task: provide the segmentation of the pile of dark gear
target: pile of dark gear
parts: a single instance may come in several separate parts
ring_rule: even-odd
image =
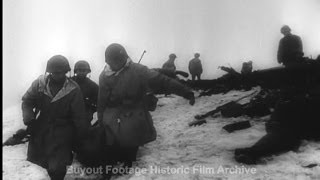
[[[189,123],[189,127],[206,123],[205,118],[220,112],[223,117],[236,117],[245,115],[251,118],[271,115],[269,120],[265,124],[267,134],[261,138],[258,142],[251,147],[235,149],[235,158],[237,162],[248,164],[255,164],[260,162],[261,158],[272,155],[292,150],[296,150],[299,146],[302,140],[320,140],[320,132],[318,128],[320,125],[319,119],[320,115],[319,106],[320,108],[320,58],[314,59],[304,58],[304,60],[298,63],[290,64],[289,66],[272,68],[253,72],[244,76],[250,83],[260,86],[262,90],[251,98],[250,102],[241,105],[238,101],[242,99],[248,97],[248,95],[234,101],[229,102],[205,114],[195,116],[195,121]],[[250,128],[249,122],[244,121],[225,126],[224,129],[230,132],[241,129]],[[237,74],[232,71],[228,74]]]

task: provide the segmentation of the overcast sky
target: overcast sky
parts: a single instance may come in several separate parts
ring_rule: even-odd
[[[188,62],[195,52],[199,52],[204,68],[204,78],[212,79],[221,75],[221,71],[216,68],[220,65],[231,66],[239,70],[243,61],[252,60],[255,69],[277,66],[276,57],[278,43],[281,37],[280,29],[283,24],[288,24],[292,29],[293,33],[302,37],[305,55],[314,57],[320,53],[320,0],[50,0],[3,0],[3,85],[4,107],[19,103],[22,96],[35,78],[44,73],[47,60],[53,55],[62,54],[68,58],[72,67],[77,60],[87,60],[92,68],[91,78],[96,82],[104,64],[104,50],[110,43],[117,42],[123,44],[134,61],[138,61],[143,50],[147,51],[141,63],[150,67],[159,67],[167,60],[170,53],[176,53],[177,57],[176,62],[177,69],[187,71]]]

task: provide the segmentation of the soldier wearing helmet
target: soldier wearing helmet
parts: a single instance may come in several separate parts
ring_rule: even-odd
[[[156,106],[156,98],[150,95],[150,91],[156,91],[160,89],[164,89],[170,93],[174,93],[187,99],[192,106],[194,103],[194,95],[192,91],[175,80],[148,68],[140,64],[132,62],[125,49],[122,45],[114,43],[108,46],[105,52],[105,58],[106,66],[100,75],[99,82],[98,111],[98,120],[103,127],[105,134],[105,142],[107,146],[106,150],[110,152],[105,153],[108,157],[109,163],[112,164],[118,161],[124,162],[127,167],[131,166],[132,162],[136,160],[136,156],[139,146],[155,140],[156,138],[156,133],[150,113]]]
[[[86,120],[84,112],[85,107],[84,104],[81,91],[77,83],[66,76],[66,73],[71,70],[68,61],[64,56],[56,55],[49,59],[47,63],[46,74],[41,76],[33,82],[31,86],[27,91],[22,98],[22,111],[24,124],[28,127],[28,131],[31,135],[28,147],[27,160],[40,166],[46,169],[51,179],[61,180],[64,179],[66,172],[67,165],[72,164],[72,152],[75,138],[80,141],[86,136],[90,124]]]
[[[163,64],[162,69],[165,69],[170,70],[174,72],[176,70],[176,66],[175,66],[174,62],[177,57],[175,54],[170,54],[169,56],[169,60],[168,60]]]
[[[194,81],[197,76],[198,81],[199,80],[201,80],[201,75],[203,71],[202,66],[200,58],[199,60],[200,55],[199,53],[195,53],[193,59],[189,61],[189,65],[188,68],[190,73],[192,77],[192,81]]]
[[[81,60],[77,62],[76,63],[74,67],[74,75],[72,78],[80,87],[84,99],[87,117],[89,122],[93,119],[93,115],[96,110],[97,105],[98,89],[99,89],[97,84],[86,76],[92,71],[88,62],[83,60]]]
[[[298,63],[301,61],[304,54],[303,51],[303,47],[301,39],[299,36],[295,35],[292,34],[291,31],[290,27],[286,25],[284,25],[281,29],[281,33],[285,36],[280,40],[279,44],[277,58],[279,63],[281,64],[281,63],[286,66],[293,63]]]
[[[53,83],[51,83],[51,85],[53,84],[57,85],[62,86],[66,79],[66,73],[70,71],[71,70],[69,64],[68,60],[63,56],[59,55],[56,55],[49,59],[47,63],[46,72],[50,74],[50,77]],[[57,92],[53,93],[56,94]]]
[[[91,70],[90,66],[88,62],[84,60],[81,60],[77,62],[76,63],[74,67],[74,72],[75,76],[78,76],[79,78],[83,78],[87,77],[87,74],[91,72]]]

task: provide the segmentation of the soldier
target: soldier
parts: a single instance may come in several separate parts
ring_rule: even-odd
[[[90,122],[93,118],[93,115],[95,111],[96,113],[97,101],[99,86],[93,81],[88,78],[87,76],[91,71],[89,63],[87,61],[81,60],[76,63],[74,69],[74,75],[72,78],[80,87],[84,99],[87,116],[87,117]]]
[[[28,127],[31,135],[28,147],[27,160],[40,166],[46,169],[51,179],[56,180],[63,180],[66,173],[66,167],[72,163],[72,148],[77,137],[79,142],[85,137],[88,131],[89,123],[85,118],[84,114],[85,110],[82,94],[79,85],[65,75],[70,69],[68,61],[64,56],[56,55],[48,60],[46,70],[49,74],[42,75],[32,83],[31,87],[27,91],[22,98],[23,123]]]
[[[168,60],[163,64],[162,69],[166,69],[174,72],[176,69],[176,67],[174,63],[176,58],[178,57],[174,54],[170,54],[169,56],[169,60]]]
[[[242,75],[247,75],[251,73],[252,73],[252,69],[253,69],[252,65],[252,61],[247,61],[249,62],[243,62],[241,72]]]
[[[291,30],[289,26],[286,25],[281,28],[281,33],[285,36],[280,40],[279,45],[277,57],[279,63],[288,66],[289,64],[296,63],[302,60],[303,55],[304,55],[303,51],[303,47],[301,39],[299,36],[291,34]]]
[[[201,80],[201,75],[203,71],[202,66],[200,58],[199,60],[200,55],[199,53],[195,53],[194,57],[193,59],[189,61],[189,71],[192,77],[192,81],[194,81],[197,76],[197,80]]]
[[[166,89],[171,92],[188,99],[190,104],[194,104],[194,93],[188,89],[177,81],[161,74],[142,65],[132,62],[126,51],[122,45],[114,43],[107,47],[105,54],[105,60],[107,65],[100,75],[99,84],[98,109],[98,120],[104,128],[107,147],[106,155],[109,157],[109,162],[112,164],[118,161],[124,162],[126,167],[132,166],[132,162],[136,160],[137,151],[139,146],[150,142],[156,140],[156,133],[150,113],[156,106],[157,99],[151,94],[151,90]]]
[[[259,162],[260,158],[297,149],[299,147],[301,140],[305,139],[310,140],[320,140],[320,133],[319,129],[320,123],[319,119],[320,93],[320,86],[318,85],[308,90],[307,94],[296,94],[288,99],[279,102],[276,106],[274,111],[271,116],[271,118],[266,124],[266,128],[267,134],[251,147],[238,149],[235,150],[235,159],[239,162],[249,164],[255,164]]]

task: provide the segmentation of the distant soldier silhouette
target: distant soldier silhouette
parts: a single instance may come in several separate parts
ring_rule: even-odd
[[[192,81],[194,81],[196,77],[198,81],[199,80],[201,79],[201,75],[203,71],[202,66],[200,58],[199,60],[200,55],[199,53],[195,53],[194,57],[193,59],[189,61],[189,71],[192,77]]]
[[[252,65],[252,61],[247,61],[249,62],[243,62],[241,72],[242,75],[246,75],[252,73],[252,69],[253,69]]]
[[[289,26],[285,25],[281,28],[281,33],[285,36],[280,40],[279,45],[277,57],[279,63],[281,64],[281,63],[286,66],[293,63],[297,63],[302,60],[303,55],[304,55],[303,51],[303,47],[301,39],[299,36],[291,34],[291,30]]]
[[[175,54],[170,54],[169,56],[169,60],[168,60],[163,64],[162,69],[166,69],[169,70],[174,71],[176,70],[176,66],[175,66],[174,62],[177,57]]]

